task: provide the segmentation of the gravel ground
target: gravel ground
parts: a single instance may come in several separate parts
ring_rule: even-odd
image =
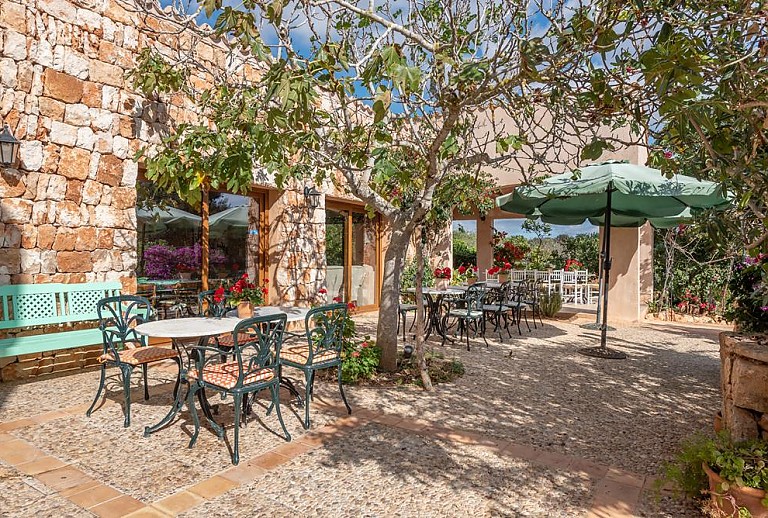
[[[306,454],[281,467],[273,476],[262,478],[195,509],[185,516],[247,516],[252,502],[263,512],[269,511],[280,516],[340,516],[344,517],[433,516],[494,516],[571,517],[585,514],[592,497],[590,481],[576,474],[542,468],[508,457],[500,457],[481,447],[457,444],[375,424],[368,424],[355,429],[321,448]]]
[[[717,329],[664,323],[622,328],[610,333],[608,344],[629,354],[625,361],[602,360],[577,354],[577,348],[597,344],[599,334],[570,323],[548,321],[545,326],[501,342],[491,337],[489,348],[476,339],[470,352],[458,344],[428,343],[428,349],[462,360],[466,375],[429,393],[413,387],[348,387],[347,394],[352,406],[413,418],[422,418],[448,428],[473,432],[623,469],[641,475],[655,475],[685,437],[711,430],[712,417],[720,406]],[[190,511],[189,516],[299,515],[384,516],[584,516],[594,496],[594,482],[573,471],[561,471],[472,446],[368,422],[343,434],[320,448],[304,454],[255,481]],[[124,430],[120,405],[105,405],[88,418],[80,414],[14,430],[13,434],[145,503],[154,502],[229,467],[229,447],[204,426],[194,449],[187,449],[192,420],[185,409],[172,425],[149,438],[142,437],[144,426],[158,421],[170,407],[173,373],[164,368],[150,369],[151,400],[144,402],[135,375],[131,427]],[[54,410],[91,402],[98,382],[98,369],[0,385],[0,423]],[[14,496],[0,515],[78,516],[88,514],[56,495],[39,497],[46,487],[0,463],[0,493]],[[280,430],[276,418],[256,407],[257,419],[241,432],[241,458],[248,459],[284,443],[271,432]],[[646,490],[641,499],[637,515],[651,517],[701,517],[694,505],[669,495],[658,497]],[[335,383],[317,382],[316,398],[336,404],[341,402]],[[294,439],[305,432],[286,400],[283,415]],[[232,438],[231,402],[211,398],[220,404],[219,422],[228,423],[227,438]],[[313,428],[332,421],[337,417],[318,405],[312,405]],[[376,314],[356,316],[359,332],[375,334]],[[107,398],[121,404],[122,392],[113,377]]]

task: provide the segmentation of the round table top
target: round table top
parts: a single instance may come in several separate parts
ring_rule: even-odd
[[[284,306],[261,306],[254,308],[253,313],[254,317],[268,316],[283,313],[287,315],[287,322],[304,321],[307,314],[311,308]],[[236,317],[237,313],[237,310],[232,310],[227,313],[227,317]]]
[[[238,318],[213,318],[191,317],[189,318],[168,319],[144,323],[136,326],[135,331],[142,335],[161,338],[197,338],[207,336],[213,336],[226,333],[231,333],[240,321]]]

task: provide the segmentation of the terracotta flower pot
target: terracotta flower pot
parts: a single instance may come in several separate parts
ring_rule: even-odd
[[[476,277],[467,277],[466,281],[467,285],[472,285],[477,282],[478,278]]]
[[[723,479],[716,473],[704,462],[702,466],[708,477],[709,481],[709,488],[711,495],[711,500],[714,506],[723,513],[723,516],[739,516],[738,510],[734,508],[731,497],[735,500],[736,506],[746,508],[751,514],[752,518],[768,518],[768,508],[762,505],[762,501],[765,497],[765,491],[759,489],[729,485],[728,491],[722,491],[722,487]]]
[[[498,280],[501,284],[510,280],[510,274],[501,274],[501,272],[498,276]]]
[[[237,309],[238,318],[249,318],[253,316],[253,307],[252,303],[246,301],[238,302]]]
[[[435,286],[437,290],[447,290],[449,285],[450,280],[448,279],[444,279],[440,278],[435,280]]]

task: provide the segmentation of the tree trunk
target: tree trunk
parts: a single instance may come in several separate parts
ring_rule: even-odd
[[[397,331],[400,284],[400,277],[403,269],[408,246],[413,230],[401,221],[392,221],[392,234],[384,257],[383,274],[377,333],[377,345],[382,349],[382,354],[380,366],[383,371],[394,372],[397,368],[397,345],[398,335]]]
[[[416,330],[415,349],[420,375],[424,389],[428,391],[434,390],[429,373],[424,352],[424,334],[425,332],[423,296],[424,258],[423,249],[423,227],[420,227],[418,233],[420,237],[419,243],[416,247],[416,253],[415,257],[416,263],[415,288],[416,306]]]
[[[206,183],[202,188],[201,213],[201,287],[202,291],[208,290],[209,264],[209,189]]]

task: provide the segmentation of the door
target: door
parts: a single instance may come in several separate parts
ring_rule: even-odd
[[[379,217],[369,218],[362,209],[350,207],[333,208],[326,209],[326,261],[327,267],[326,282],[329,298],[354,303],[360,308],[374,308],[378,305],[379,289],[379,257],[380,253],[379,232]]]

